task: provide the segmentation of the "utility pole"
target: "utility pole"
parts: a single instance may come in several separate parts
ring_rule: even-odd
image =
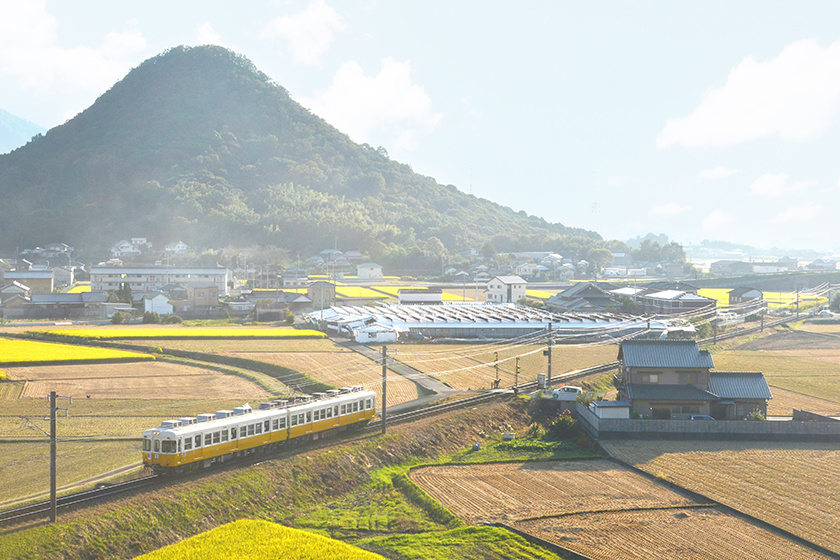
[[[495,380],[495,387],[493,388],[499,388],[500,381],[498,359],[498,351],[494,351],[494,358]]]
[[[382,401],[381,424],[381,434],[385,436],[386,430],[386,410],[387,388],[387,348],[384,344],[382,347]]]
[[[713,322],[714,336],[713,341],[713,345],[717,345],[717,333],[718,319],[714,317]]]
[[[518,381],[520,370],[520,358],[516,356],[515,365],[515,376],[514,395],[518,395],[519,389],[518,385]]]
[[[57,466],[56,462],[57,458],[57,431],[56,412],[58,408],[56,405],[57,398],[65,398],[69,399],[69,403],[72,404],[72,397],[58,396],[55,391],[51,391],[49,396],[50,404],[50,523],[56,522],[57,498],[57,487],[56,482]]]
[[[799,315],[799,305],[800,289],[801,288],[797,287],[796,296],[796,316],[798,319]]]
[[[552,336],[552,324],[550,321],[548,324],[548,337],[547,360],[547,372],[546,389],[550,389],[551,384],[552,372],[552,349],[554,342]]]

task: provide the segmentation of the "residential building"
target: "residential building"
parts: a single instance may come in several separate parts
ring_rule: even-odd
[[[141,249],[127,240],[122,240],[111,247],[110,251],[111,257],[120,258],[136,256],[142,253]]]
[[[515,303],[526,297],[526,280],[517,275],[507,275],[492,277],[487,284],[486,301],[494,303]]]
[[[168,296],[158,291],[146,292],[143,297],[144,312],[156,313],[160,315],[165,315],[172,314],[174,309],[172,304],[171,304]]]
[[[358,265],[357,270],[357,278],[361,280],[382,279],[382,266],[371,262]]]
[[[517,275],[523,278],[531,278],[537,276],[540,272],[540,266],[533,263],[527,262],[516,266],[515,271]]]
[[[166,245],[164,251],[168,254],[183,254],[187,253],[189,248],[185,243],[181,241],[173,242]]]
[[[645,293],[636,297],[637,311],[644,313],[660,315],[679,315],[687,312],[702,310],[714,315],[717,305],[716,300],[681,290],[665,290],[660,292]]]
[[[700,349],[695,340],[626,340],[621,343],[618,354],[619,371],[615,379],[620,399],[629,402],[633,413],[649,416],[655,419],[687,419],[696,414],[709,415],[719,420],[730,420],[741,419],[756,410],[766,415],[768,401],[772,396],[763,374],[759,372],[713,372],[714,362],[709,351]]]
[[[307,271],[303,267],[298,269],[289,269],[284,272],[282,276],[282,282],[283,288],[306,288],[309,282],[309,277]]]
[[[549,298],[546,302],[547,308],[553,311],[560,312],[582,311],[589,312],[605,310],[616,305],[615,299],[608,290],[616,289],[617,285],[605,282],[579,282]]]
[[[220,295],[227,295],[229,271],[223,267],[171,267],[157,266],[127,267],[93,266],[90,271],[91,285],[91,292],[101,292],[116,291],[123,282],[127,283],[133,291],[141,293],[153,291],[163,291],[164,286],[171,284],[212,284],[216,286]]]
[[[763,292],[755,288],[743,287],[738,287],[728,292],[729,300],[729,305],[733,305],[747,303],[763,302]]]
[[[312,303],[313,309],[318,310],[327,309],[336,302],[336,286],[334,283],[325,281],[316,281],[309,284],[307,288],[307,295]]]
[[[52,293],[54,289],[54,274],[52,270],[48,269],[24,270],[15,269],[3,271],[2,275],[3,283],[18,282],[28,287],[33,294],[45,294]]]

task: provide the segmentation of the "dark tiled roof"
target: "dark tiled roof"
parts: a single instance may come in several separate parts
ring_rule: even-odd
[[[761,293],[761,291],[755,288],[745,287],[738,287],[729,291],[728,294],[731,296],[742,296],[747,293],[754,291]]]
[[[709,390],[723,399],[769,399],[773,398],[765,378],[761,372],[710,372]]]
[[[627,384],[626,391],[628,400],[656,400],[679,401],[713,401],[719,399],[716,395],[692,385],[664,384]]]
[[[696,341],[688,340],[628,340],[621,343],[618,356],[618,360],[623,360],[625,367],[683,368],[697,368],[710,369],[714,367],[712,356],[708,351],[699,349]]]

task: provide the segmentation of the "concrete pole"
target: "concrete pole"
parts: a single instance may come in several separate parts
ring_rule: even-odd
[[[56,479],[57,467],[56,463],[57,453],[57,440],[56,403],[57,395],[55,391],[50,391],[50,400],[50,523],[56,522],[57,498],[57,492]]]
[[[551,384],[552,372],[552,348],[554,342],[552,336],[552,324],[550,321],[548,324],[548,333],[547,364],[547,372],[546,389],[550,389]]]
[[[387,348],[384,344],[382,347],[382,396],[381,429],[381,434],[385,436],[386,430],[386,411],[387,389]]]

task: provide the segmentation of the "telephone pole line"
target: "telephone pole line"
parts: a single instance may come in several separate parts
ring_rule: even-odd
[[[386,430],[386,410],[387,388],[387,348],[384,344],[382,347],[382,401],[381,424],[381,434],[385,436]]]

